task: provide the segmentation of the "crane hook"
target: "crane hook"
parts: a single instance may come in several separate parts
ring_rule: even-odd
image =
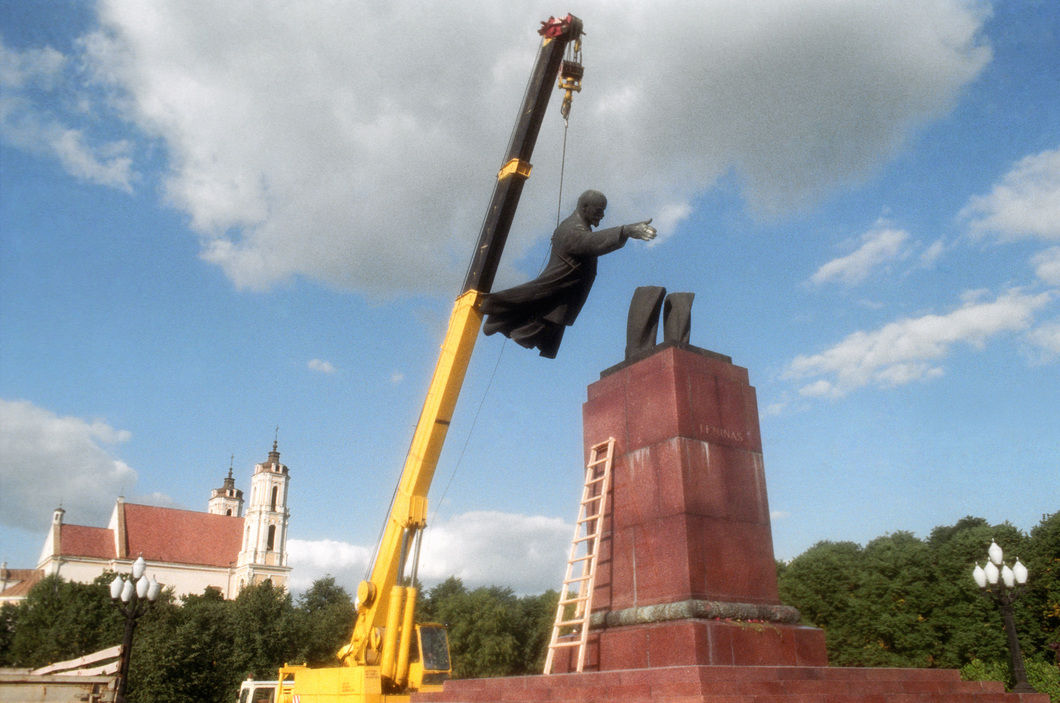
[[[561,64],[558,87],[565,92],[561,109],[561,114],[565,122],[568,118],[573,98],[573,92],[581,92],[581,83],[584,73],[584,67],[581,62],[581,39],[580,37],[573,42],[573,46],[568,47],[568,56]]]

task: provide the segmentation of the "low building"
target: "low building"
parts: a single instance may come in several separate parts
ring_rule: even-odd
[[[132,563],[141,555],[147,563],[149,572],[162,585],[173,588],[176,594],[201,593],[207,588],[215,588],[227,598],[234,598],[244,586],[268,581],[286,589],[291,569],[287,564],[286,545],[289,519],[288,502],[289,468],[280,462],[276,442],[266,461],[255,465],[245,512],[243,492],[235,487],[231,467],[221,487],[212,491],[205,513],[129,503],[119,496],[106,528],[69,524],[64,521],[65,511],[60,507],[55,512],[36,569],[1,569],[0,576],[0,603],[22,600],[31,586],[45,576],[55,574],[71,581],[89,583],[106,571],[129,573]]]

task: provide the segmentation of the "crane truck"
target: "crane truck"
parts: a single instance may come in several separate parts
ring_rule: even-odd
[[[427,518],[427,495],[483,318],[479,305],[490,291],[525,182],[531,172],[530,160],[557,75],[564,95],[561,113],[566,120],[574,92],[580,91],[583,70],[580,60],[582,21],[571,15],[542,22],[540,33],[543,38],[504,160],[465,280],[454,309],[383,532],[378,551],[368,579],[358,584],[357,611],[351,641],[339,651],[340,666],[319,669],[290,664],[281,668],[275,689],[284,703],[406,703],[413,692],[439,690],[451,672],[447,635],[443,626],[415,623],[416,580],[421,541]]]

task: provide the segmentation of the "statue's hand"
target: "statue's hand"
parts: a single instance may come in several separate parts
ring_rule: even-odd
[[[655,228],[650,226],[651,218],[647,219],[649,220],[625,226],[626,233],[629,237],[645,241],[651,241],[656,237],[657,231]]]

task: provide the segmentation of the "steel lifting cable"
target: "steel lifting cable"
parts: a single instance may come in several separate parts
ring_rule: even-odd
[[[557,209],[556,226],[558,228],[561,220],[565,166],[567,139],[569,127],[569,119],[565,117],[563,134],[561,158],[561,165],[559,183]]]
[[[565,90],[561,111],[564,123],[558,198],[556,227],[559,226],[562,213],[562,204],[567,140],[569,128],[569,115],[574,92],[581,92],[581,80],[584,74],[584,68],[582,62],[581,37],[567,46],[565,58],[561,65],[558,88]]]

